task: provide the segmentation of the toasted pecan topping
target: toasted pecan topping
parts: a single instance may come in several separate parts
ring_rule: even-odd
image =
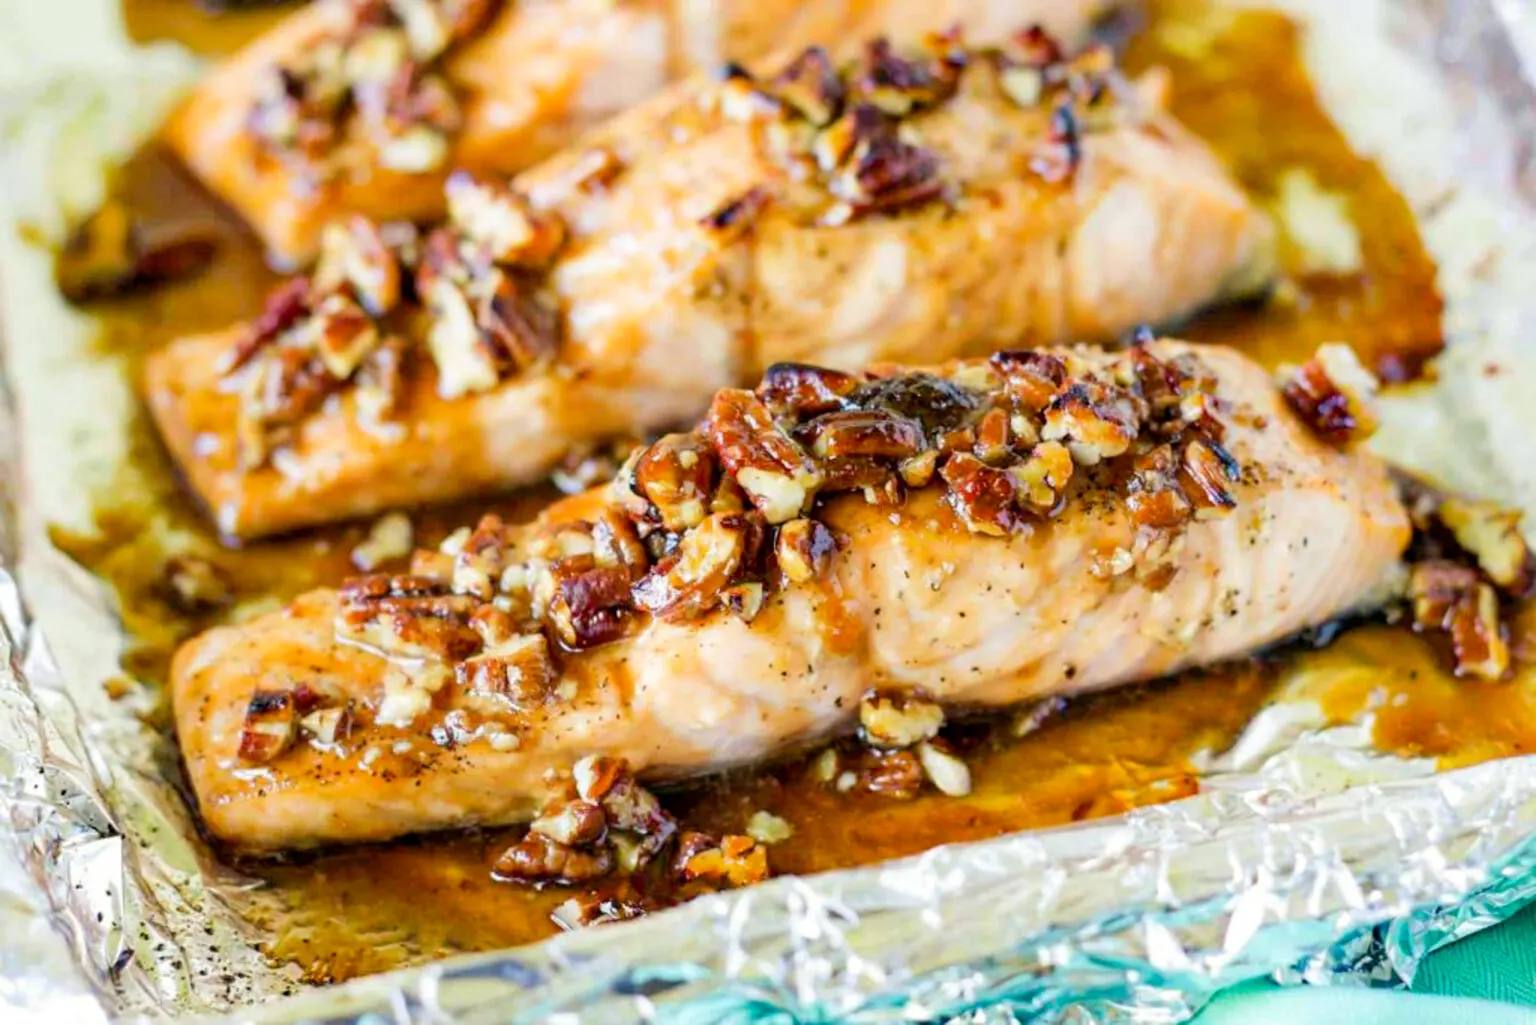
[[[675,862],[679,876],[686,881],[700,881],[717,886],[730,887],[748,886],[766,880],[770,874],[766,846],[748,835],[728,835],[717,841],[706,834],[687,833],[680,842],[680,853]]]
[[[118,295],[197,274],[211,262],[216,250],[216,241],[210,235],[195,229],[168,231],[145,230],[119,200],[109,200],[74,227],[57,256],[54,275],[61,295],[75,303]]]
[[[249,702],[240,733],[238,753],[242,760],[254,763],[271,762],[287,750],[296,740],[299,714],[293,694],[288,691],[257,689]]]
[[[283,62],[265,70],[246,124],[266,157],[293,165],[313,177],[329,179],[354,160],[349,151],[359,146],[372,149],[382,166],[409,173],[431,171],[447,161],[450,136],[461,127],[459,101],[438,66],[451,50],[481,32],[500,3],[495,0],[349,0],[345,23]]]
[[[1282,368],[1282,390],[1288,404],[1319,437],[1335,445],[1350,445],[1364,440],[1374,432],[1376,421],[1371,402],[1378,387],[1376,379],[1347,345],[1332,344],[1319,347],[1313,359],[1299,367]]]
[[[449,536],[438,550],[415,552],[407,574],[356,577],[342,589],[337,635],[434,671],[425,680],[400,682],[390,717],[423,715],[446,678],[463,692],[504,699],[512,712],[574,697],[574,683],[561,683],[561,662],[579,651],[621,639],[651,616],[678,623],[718,613],[753,622],[777,589],[802,586],[835,571],[840,543],[822,515],[823,502],[844,493],[878,505],[901,505],[914,490],[935,489],[966,529],[1000,537],[1046,524],[1085,490],[1095,503],[1121,501],[1137,531],[1134,543],[1095,563],[1094,570],[1164,579],[1177,571],[1177,540],[1189,522],[1230,509],[1240,496],[1241,468],[1220,443],[1228,411],[1197,358],[1162,359],[1138,346],[1117,354],[1010,352],[933,371],[858,376],[794,365],[772,367],[757,390],[723,389],[695,432],[670,434],[636,450],[584,520],[556,520],[514,528],[492,515]],[[866,702],[864,732],[883,749],[932,744],[943,715],[931,701],[875,695]],[[913,778],[956,792],[966,785],[951,753],[940,745],[872,768],[875,789],[906,793]]]
[[[1444,633],[1450,639],[1456,675],[1498,681],[1509,672],[1511,658],[1496,591],[1475,568],[1444,560],[1431,560],[1411,566],[1408,594],[1412,605],[1414,629]]]

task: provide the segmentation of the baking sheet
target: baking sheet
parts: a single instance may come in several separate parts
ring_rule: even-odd
[[[0,804],[13,826],[0,837],[0,1008],[61,1022],[156,1014],[220,1014],[273,1022],[378,1014],[395,1021],[584,1020],[1021,1020],[1035,1014],[1074,1021],[1181,1021],[1217,986],[1269,973],[1316,982],[1374,983],[1410,977],[1420,958],[1443,941],[1503,918],[1536,895],[1536,759],[1519,759],[1436,775],[1431,764],[1370,753],[1369,723],[1324,730],[1321,710],[1298,699],[1268,708],[1231,752],[1213,760],[1200,797],[1092,824],[943,849],[875,868],[775,881],[618,927],[573,934],[517,952],[469,957],[273,1001],[301,987],[253,952],[251,931],[227,905],[245,883],[207,858],[178,795],[162,782],[154,735],[100,687],[116,669],[122,641],[111,606],[94,582],[47,543],[47,524],[88,529],[93,483],[122,486],[133,397],[120,372],[87,354],[95,329],[55,298],[46,253],[8,229],[0,237],[0,313],[10,394],[3,432],[7,462],[0,600],[7,662],[0,674]],[[1329,109],[1360,151],[1378,160],[1414,209],[1439,270],[1450,347],[1436,384],[1390,401],[1379,444],[1387,454],[1454,487],[1536,509],[1536,435],[1525,407],[1536,393],[1536,361],[1525,351],[1536,324],[1536,180],[1532,90],[1521,52],[1532,53],[1531,7],[1515,0],[1287,0],[1272,4],[1308,20],[1308,61]],[[52,0],[0,8],[0,216],[32,237],[57,238],[70,217],[100,199],[102,168],[130,152],[197,67],[175,48],[131,49],[112,0]]]

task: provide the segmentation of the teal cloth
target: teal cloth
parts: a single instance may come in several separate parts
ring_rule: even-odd
[[[1331,987],[1280,988],[1264,985],[1244,986],[1222,994],[1196,1018],[1197,1025],[1415,1025],[1536,1025],[1536,908],[1529,908],[1502,925],[1479,933],[1434,953],[1420,967],[1409,992]]]

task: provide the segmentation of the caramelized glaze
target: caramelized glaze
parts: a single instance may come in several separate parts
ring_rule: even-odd
[[[754,810],[769,810],[793,824],[794,836],[770,850],[775,871],[805,873],[862,864],[958,842],[1105,815],[1186,795],[1198,786],[1191,758],[1226,747],[1273,694],[1316,700],[1333,722],[1371,714],[1380,748],[1453,766],[1529,751],[1536,745],[1535,641],[1515,639],[1522,665],[1511,683],[1481,684],[1454,679],[1430,644],[1401,627],[1374,624],[1349,630],[1324,650],[1300,650],[1079,701],[1021,739],[1004,724],[963,730],[976,787],[967,799],[926,796],[907,802],[828,791],[802,761],[725,779],[666,798],[688,828],[739,832]],[[1363,270],[1347,276],[1306,275],[1293,264],[1288,282],[1266,303],[1212,312],[1181,329],[1188,337],[1237,345],[1271,365],[1306,358],[1319,343],[1346,337],[1390,379],[1411,379],[1443,343],[1434,271],[1407,206],[1375,165],[1357,155],[1323,112],[1299,58],[1299,29],[1277,13],[1245,11],[1212,18],[1199,0],[1158,0],[1128,55],[1132,69],[1171,68],[1174,112],[1211,143],[1255,195],[1272,200],[1287,169],[1305,167],[1323,188],[1342,194],[1361,233]],[[270,884],[253,895],[249,913],[271,938],[266,950],[318,981],[337,980],[450,953],[508,946],[551,934],[550,909],[568,895],[560,890],[533,891],[491,881],[488,867],[516,833],[468,833],[240,867]],[[220,549],[200,513],[183,495],[150,431],[140,430],[134,470],[155,482],[150,494],[133,502],[102,496],[97,537],[57,536],[62,547],[116,588],[135,647],[126,669],[148,687],[159,687],[174,644],[200,628],[346,575],[348,553],[365,528],[345,526],[236,550]],[[121,194],[150,221],[191,217],[215,231],[222,245],[213,267],[199,279],[103,308],[102,354],[137,370],[138,357],[174,336],[224,325],[253,313],[272,281],[250,236],[152,150],[131,161],[118,184]],[[137,39],[171,33],[204,51],[225,52],[256,31],[269,12],[212,18],[187,8],[190,0],[125,0],[125,14]],[[189,536],[235,586],[237,605],[199,618],[182,617],[166,602],[161,579],[170,531]],[[433,510],[416,515],[418,540],[429,542],[478,514],[480,506]],[[527,516],[549,498],[544,492],[514,496],[497,506],[510,516]]]

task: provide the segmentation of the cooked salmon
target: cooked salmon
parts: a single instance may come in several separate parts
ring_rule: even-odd
[[[924,372],[887,368],[871,379],[795,366],[773,368],[757,391],[721,390],[699,432],[659,440],[609,487],[569,499],[523,529],[490,522],[416,558],[412,576],[370,577],[306,594],[282,611],[201,635],[179,651],[172,670],[177,733],[204,820],[215,837],[246,851],[265,852],[526,819],[580,758],[622,758],[643,781],[667,782],[769,759],[853,730],[870,701],[924,701],[953,715],[1106,688],[1244,655],[1366,604],[1397,568],[1411,528],[1385,468],[1373,456],[1328,445],[1297,418],[1264,369],[1234,351],[1161,340],[1122,354],[1087,349],[1005,353]],[[500,615],[526,625],[497,635]]]
[[[567,453],[622,433],[641,435],[691,421],[718,388],[752,380],[773,362],[807,360],[846,369],[881,360],[927,363],[1003,347],[1118,338],[1138,324],[1166,322],[1265,282],[1272,266],[1272,227],[1202,144],[1106,66],[1100,51],[1038,67],[959,46],[919,67],[878,46],[841,79],[811,50],[770,83],[740,76],[704,87],[683,109],[662,100],[631,112],[519,178],[514,192],[452,179],[464,196],[463,239],[513,221],[539,264],[512,263],[494,273],[515,308],[456,345],[448,316],[434,313],[443,330],[402,327],[416,356],[384,421],[369,420],[356,382],[302,351],[327,324],[311,309],[271,349],[315,387],[266,457],[239,437],[252,371],[229,372],[231,356],[252,337],[250,324],[177,342],[148,360],[147,400],[172,455],[225,534],[246,539],[419,502],[443,501],[541,479]],[[929,93],[854,102],[856,88],[903,77]],[[827,89],[844,110],[813,113],[816,89]]]
[[[199,178],[249,222],[279,265],[301,265],[314,258],[324,222],[352,211],[384,219],[421,220],[441,214],[443,178],[453,167],[506,176],[529,167],[592,126],[696,70],[762,57],[773,49],[840,43],[886,33],[905,39],[963,24],[976,41],[995,40],[1036,22],[1075,44],[1109,5],[1107,0],[715,0],[680,5],[653,0],[507,0],[320,0],[289,17],[201,82],[164,127],[163,138]],[[432,69],[431,86],[385,103],[398,131],[371,134],[347,104],[367,112],[369,84],[399,71],[389,61]],[[407,46],[377,44],[401,20]],[[417,27],[436,17],[449,26],[435,36]]]

